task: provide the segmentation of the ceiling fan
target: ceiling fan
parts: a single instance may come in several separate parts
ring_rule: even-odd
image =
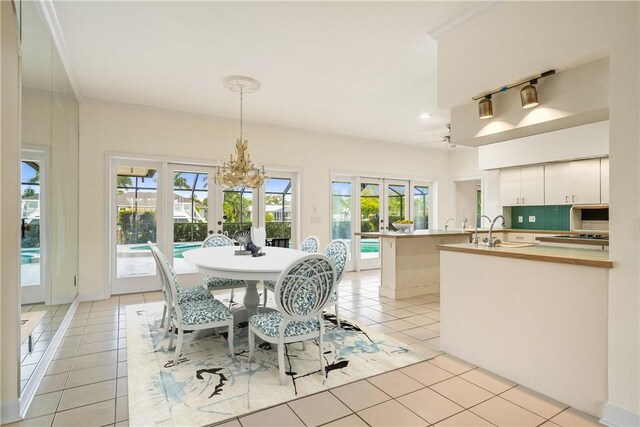
[[[447,123],[447,128],[446,132],[442,133],[427,133],[427,135],[431,135],[440,139],[433,141],[427,141],[418,144],[425,146],[431,145],[440,146],[440,148],[453,149],[457,147],[457,145],[451,142],[451,125]]]

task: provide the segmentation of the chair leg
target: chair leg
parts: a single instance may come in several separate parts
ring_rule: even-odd
[[[255,345],[255,335],[253,331],[249,325],[248,337],[249,347],[249,361],[253,360],[254,349]]]
[[[228,339],[229,351],[230,357],[234,357],[235,356],[234,351],[234,323],[232,318],[228,326]]]
[[[171,323],[173,313],[171,307],[165,307],[166,309],[165,329],[165,333],[164,338],[168,338],[167,337],[170,331],[170,328],[172,328],[172,321]]]
[[[166,301],[163,308],[163,312],[161,321],[161,325],[164,326],[165,326],[165,320],[167,312],[167,306]]]
[[[170,352],[173,347],[173,342],[175,334],[173,328],[174,330],[174,326],[171,318],[169,317],[167,330],[166,333],[167,334],[171,333],[170,334],[169,348],[168,349]]]
[[[179,360],[179,356],[180,356],[183,338],[183,333],[182,328],[178,327],[178,335],[175,352],[173,364],[174,364],[174,366],[180,363]]]
[[[302,351],[306,351],[306,341],[301,341],[302,347]]]
[[[231,291],[229,304],[229,308],[230,310],[233,303],[234,294],[234,290],[232,287]]]
[[[320,316],[321,319],[319,319],[321,323],[320,322],[319,341],[319,347],[320,367],[320,371],[323,376],[326,374],[325,371],[323,345],[324,344],[323,339],[324,327],[322,322],[322,316]]]
[[[341,328],[341,324],[339,314],[339,308],[337,302],[334,306],[336,318],[338,328]]]
[[[278,344],[278,358],[279,370],[280,384],[282,385],[286,385],[286,379],[285,368],[284,363],[285,365],[284,358],[285,344],[282,342]]]
[[[267,305],[267,297],[268,291],[267,287],[263,284],[263,307],[266,307]]]

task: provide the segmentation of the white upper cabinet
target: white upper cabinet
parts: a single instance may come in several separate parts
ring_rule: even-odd
[[[521,205],[544,205],[544,166],[535,166],[530,167],[521,168],[520,183],[521,187],[520,191],[521,195]]]
[[[500,198],[502,206],[511,206],[520,204],[520,171],[519,167],[514,169],[505,169],[500,171]]]
[[[500,198],[502,206],[535,205],[544,205],[544,166],[533,166],[531,167],[505,169],[500,171]]]
[[[600,186],[601,190],[601,203],[608,204],[609,202],[609,158],[601,158],[601,178],[600,182],[601,182]]]
[[[597,204],[601,202],[600,191],[601,184],[600,159],[590,159],[563,163],[551,164],[545,166],[544,180],[545,204],[548,205]]]

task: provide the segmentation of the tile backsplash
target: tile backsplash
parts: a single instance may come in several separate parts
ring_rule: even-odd
[[[551,205],[549,206],[515,206],[511,207],[511,229],[542,230],[553,230],[570,231],[570,205]],[[535,217],[535,222],[529,222],[530,217]],[[519,217],[522,217],[523,221],[519,223]]]

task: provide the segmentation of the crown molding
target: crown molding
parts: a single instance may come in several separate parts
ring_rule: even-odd
[[[431,38],[437,41],[444,35],[452,31],[478,16],[497,4],[499,1],[494,0],[490,1],[477,2],[479,3],[464,13],[445,23],[439,26],[427,33]]]
[[[36,7],[44,19],[48,26],[62,62],[73,90],[78,101],[82,100],[83,97],[80,85],[73,69],[64,36],[56,13],[53,0],[35,0]]]

